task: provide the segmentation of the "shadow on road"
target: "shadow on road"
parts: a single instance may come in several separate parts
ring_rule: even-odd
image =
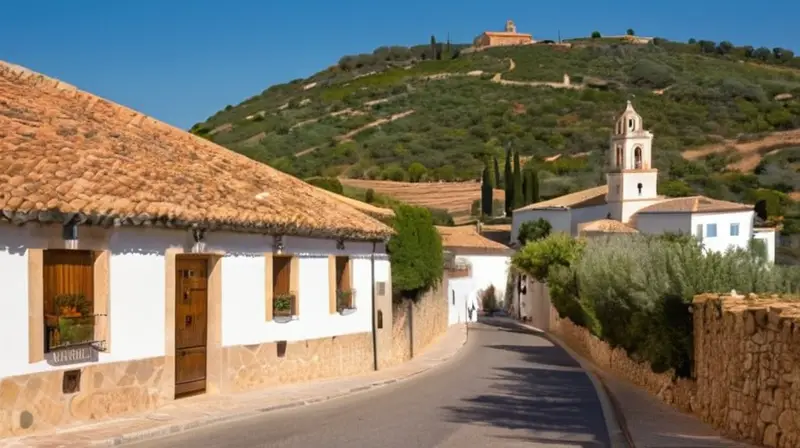
[[[485,338],[490,342],[504,342],[484,345],[481,353],[487,365],[493,366],[487,377],[475,381],[489,381],[487,392],[462,400],[462,405],[446,408],[452,422],[485,425],[506,430],[499,438],[513,439],[518,442],[559,443],[569,446],[597,448],[609,445],[601,409],[593,385],[578,363],[562,349],[551,342],[539,332],[523,329],[509,322],[486,319],[477,327],[485,331],[500,331],[501,335]],[[516,334],[525,334],[531,337],[521,338]]]

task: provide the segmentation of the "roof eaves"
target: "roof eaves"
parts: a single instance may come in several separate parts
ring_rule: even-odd
[[[292,223],[280,224],[269,224],[258,222],[249,223],[229,221],[210,220],[190,221],[175,219],[165,216],[136,215],[126,216],[107,214],[66,213],[59,210],[33,210],[28,212],[1,210],[0,219],[18,225],[34,222],[45,224],[58,224],[63,225],[69,223],[107,228],[116,227],[148,227],[172,229],[182,229],[201,228],[211,231],[228,231],[274,235],[284,235],[315,238],[343,238],[353,240],[375,241],[388,239],[394,234],[394,230],[387,226],[385,231],[366,231],[358,229],[345,228],[333,229],[324,229],[297,226]]]

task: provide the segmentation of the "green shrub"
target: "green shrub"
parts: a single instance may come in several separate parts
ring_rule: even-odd
[[[527,221],[521,224],[518,233],[518,242],[523,246],[532,241],[537,241],[547,237],[552,232],[552,225],[546,220],[540,217],[538,220],[532,221]]]
[[[692,363],[692,320],[690,305],[695,295],[707,292],[726,293],[733,289],[740,293],[800,293],[800,267],[768,266],[754,243],[753,250],[732,250],[725,253],[705,253],[702,247],[691,235],[667,234],[656,236],[614,236],[594,238],[582,243],[562,234],[554,234],[542,240],[530,243],[513,258],[514,266],[549,284],[552,304],[559,314],[588,329],[612,345],[624,348],[633,358],[649,362],[656,371],[674,370],[681,375],[689,375]]]
[[[431,214],[434,225],[447,226],[454,226],[454,220],[452,216],[448,211],[444,209],[434,208],[426,208]]]
[[[314,177],[306,179],[306,182],[317,187],[339,194],[343,194],[343,187],[341,183],[337,178],[329,177]]]
[[[544,239],[527,243],[521,250],[514,254],[512,262],[516,268],[530,274],[537,280],[543,282],[547,281],[549,270],[555,265],[569,266],[579,258],[584,246],[584,241],[572,238],[569,234],[558,232]]]
[[[691,367],[692,339],[692,322],[689,308],[694,295],[706,292],[729,292],[733,289],[740,293],[757,292],[796,292],[799,284],[788,281],[782,268],[766,266],[762,257],[747,250],[733,250],[723,254],[715,252],[706,253],[694,238],[673,235],[656,237],[630,236],[593,239],[586,247],[579,262],[575,264],[580,297],[593,312],[601,326],[600,336],[614,346],[620,346],[641,359],[647,360],[659,372],[673,367],[679,374],[687,375]]]
[[[415,299],[425,292],[437,285],[442,278],[443,272],[443,252],[441,238],[434,225],[433,219],[430,211],[424,208],[405,205],[399,205],[394,208],[395,216],[392,221],[392,225],[396,233],[390,240],[388,244],[388,250],[392,267],[392,282],[393,292],[398,297]]]

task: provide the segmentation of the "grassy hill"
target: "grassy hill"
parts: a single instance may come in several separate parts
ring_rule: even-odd
[[[655,136],[654,161],[661,173],[663,193],[673,195],[703,194],[723,199],[746,201],[769,198],[774,213],[795,214],[790,196],[800,191],[797,162],[786,162],[792,156],[776,157],[782,149],[800,146],[800,59],[785,49],[766,50],[705,41],[687,44],[658,40],[642,46],[609,39],[574,40],[572,46],[538,45],[471,51],[463,45],[381,47],[372,54],[345,56],[338,64],[305,79],[271,87],[236,106],[227,106],[191,131],[298,177],[322,176],[412,182],[477,180],[484,160],[497,156],[502,166],[505,146],[510,145],[541,170],[542,195],[560,194],[601,183],[610,132],[614,118],[630,98]],[[566,73],[572,78],[569,86],[560,85]],[[549,162],[544,159],[560,154],[560,158]]]

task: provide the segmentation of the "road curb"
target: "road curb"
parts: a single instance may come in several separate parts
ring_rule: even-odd
[[[593,386],[600,402],[602,412],[612,448],[636,448],[632,441],[622,413],[617,402],[604,383],[596,372],[596,367],[589,361],[578,354],[556,336],[550,333],[545,332],[535,327],[522,323],[512,319],[508,320],[523,328],[546,334],[549,339],[561,348],[580,364],[581,368],[585,371]]]
[[[127,433],[88,442],[89,446],[108,447],[125,445],[179,434],[191,430],[220,423],[241,420],[261,415],[265,413],[301,407],[307,405],[318,404],[391,385],[409,380],[434,369],[444,364],[460,353],[467,342],[467,331],[465,326],[461,342],[452,353],[437,359],[433,362],[411,372],[388,380],[380,380],[364,386],[355,387],[343,392],[320,397],[306,398],[270,406],[254,410],[250,409],[243,411],[217,415],[212,415],[187,422],[175,423]]]

